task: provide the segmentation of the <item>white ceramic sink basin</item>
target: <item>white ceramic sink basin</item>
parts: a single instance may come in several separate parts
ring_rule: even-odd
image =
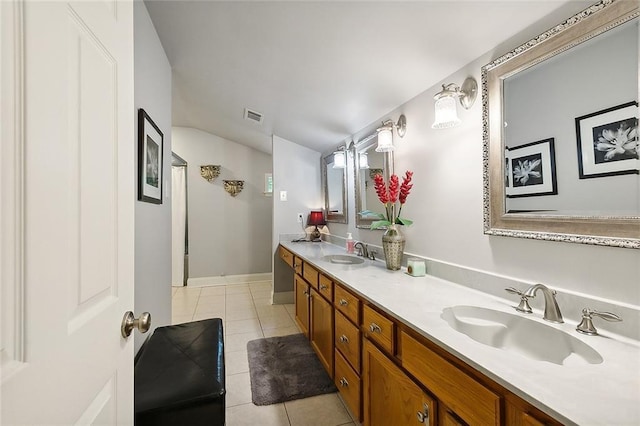
[[[579,363],[596,364],[602,363],[603,359],[597,351],[577,338],[565,332],[519,315],[473,306],[455,306],[444,309],[441,316],[451,327],[478,342],[497,348],[518,353],[534,360],[551,362],[555,364],[564,365]]]
[[[364,258],[359,257],[350,255],[328,255],[324,256],[324,260],[326,260],[332,263],[338,264],[349,265],[353,265],[360,264],[364,263]]]

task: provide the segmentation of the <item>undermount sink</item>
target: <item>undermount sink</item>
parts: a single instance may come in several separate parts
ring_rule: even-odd
[[[328,255],[324,256],[324,260],[326,260],[332,263],[338,264],[349,265],[353,265],[360,264],[364,263],[364,259],[360,257],[349,255]]]
[[[540,361],[545,361],[560,365],[567,365],[577,363],[599,364],[603,362],[602,356],[594,349],[577,338],[563,331],[521,316],[491,309],[473,306],[456,306],[443,309],[441,316],[453,329],[466,335],[477,342],[497,348],[518,353],[526,357]]]

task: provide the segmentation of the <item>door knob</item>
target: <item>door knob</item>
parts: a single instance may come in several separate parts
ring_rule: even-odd
[[[142,333],[146,333],[149,329],[151,325],[151,316],[149,312],[145,312],[141,314],[139,318],[135,318],[133,311],[127,311],[124,315],[121,326],[121,333],[124,338],[127,338],[131,333],[134,328],[136,328]]]

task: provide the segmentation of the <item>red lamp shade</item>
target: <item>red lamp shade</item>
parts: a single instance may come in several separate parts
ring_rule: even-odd
[[[308,222],[308,226],[314,226],[325,225],[326,223],[323,212],[321,211],[311,211],[309,215]]]

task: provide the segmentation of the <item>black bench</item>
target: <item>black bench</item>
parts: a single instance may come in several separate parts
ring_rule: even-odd
[[[135,397],[135,426],[156,425],[225,425],[225,377],[223,331],[222,319],[216,318],[157,328],[142,346],[135,359],[134,377]]]

